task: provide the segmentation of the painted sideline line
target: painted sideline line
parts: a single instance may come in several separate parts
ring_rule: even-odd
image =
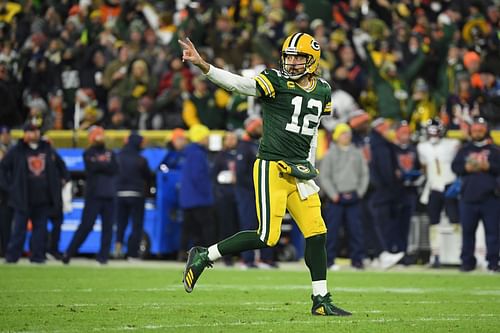
[[[0,304],[0,309],[33,308],[50,308],[59,307],[63,308],[78,307],[106,307],[110,306],[115,307],[129,308],[148,307],[154,307],[158,308],[165,307],[181,307],[190,305],[194,302],[180,302],[176,299],[175,303],[169,302],[157,303],[159,302],[133,303],[111,303],[107,304],[101,303],[76,303],[72,304],[56,303],[4,304]],[[247,302],[226,302],[222,305],[219,301],[205,301],[201,302],[196,300],[196,304],[202,306],[273,306],[278,306],[281,308],[285,302],[283,301],[269,301]],[[384,300],[384,304],[477,304],[487,304],[500,303],[500,299],[496,300],[490,300],[476,301],[469,300],[448,301],[392,301]],[[343,302],[347,304],[361,304],[365,305],[372,304],[379,304],[379,301],[354,301],[351,300]],[[307,305],[311,303],[308,301],[286,301],[287,304],[292,305]],[[368,311],[360,311],[357,313],[375,313],[382,312],[379,310],[372,310]],[[391,311],[383,311],[387,313]]]
[[[95,260],[81,257],[73,258],[70,266],[64,269],[70,269],[73,267],[82,267],[104,269],[156,269],[181,270],[186,266],[184,262],[161,260],[149,260],[129,262],[125,260],[110,260],[106,266],[97,264]],[[349,265],[342,265],[342,270],[334,274],[351,274],[362,275],[365,273],[390,274],[416,274],[449,275],[458,275],[463,276],[466,274],[459,271],[457,267],[446,267],[436,270],[423,265],[401,266],[396,266],[388,270],[383,270],[375,268],[367,268],[361,271],[350,269]],[[279,262],[280,267],[269,271],[275,272],[284,271],[309,272],[303,260],[295,262]],[[19,262],[15,265],[9,265],[0,263],[0,269],[3,267],[34,267],[29,261],[27,258],[21,258]],[[237,265],[228,268],[220,261],[215,263],[214,267],[218,270],[239,271],[245,272]],[[48,260],[45,265],[35,267],[36,269],[50,269],[56,267],[63,267],[60,261]],[[468,275],[492,275],[486,270],[478,268],[475,271],[466,273]]]
[[[496,296],[500,295],[500,289],[475,289],[467,290],[459,288],[408,288],[368,287],[356,288],[344,287],[333,287],[332,292],[349,293],[389,293],[412,294],[441,293],[447,293],[452,292],[458,294],[484,296]],[[96,289],[92,288],[72,289],[28,289],[0,290],[0,294],[21,293],[90,293],[96,292],[103,293],[126,292],[163,292],[180,291],[184,288],[180,285],[172,285],[161,288],[124,288]],[[203,284],[197,287],[197,291],[202,291],[235,290],[245,290],[249,289],[254,290],[310,290],[310,286],[305,284],[297,285],[230,285],[208,284]]]

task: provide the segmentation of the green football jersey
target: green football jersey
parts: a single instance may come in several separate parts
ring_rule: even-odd
[[[311,142],[318,128],[320,116],[331,113],[331,87],[325,80],[317,78],[310,90],[306,90],[280,72],[274,69],[267,69],[255,77],[260,95],[262,106],[263,128],[263,136],[261,140],[257,157],[266,160],[281,160],[298,161],[307,159],[311,146]]]

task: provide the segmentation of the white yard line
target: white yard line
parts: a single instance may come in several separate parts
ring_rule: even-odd
[[[393,322],[408,324],[414,323],[417,324],[423,322],[446,322],[459,321],[470,318],[476,321],[489,321],[493,318],[500,318],[500,314],[485,314],[483,315],[459,315],[435,317],[427,317],[407,318],[403,319],[399,318],[375,318],[371,319],[351,317],[349,319],[329,317],[318,317],[309,320],[263,321],[247,321],[225,322],[203,323],[189,324],[191,323],[175,324],[150,324],[142,326],[129,325],[116,327],[107,327],[95,328],[91,331],[97,332],[120,331],[140,331],[163,330],[172,330],[186,328],[211,328],[261,326],[268,326],[269,324],[278,325],[282,328],[287,327],[291,327],[299,325],[315,325],[327,323],[344,325],[364,323],[395,323]],[[49,332],[53,333],[76,332],[78,330],[58,330]],[[48,333],[48,331],[41,330],[36,333]],[[20,332],[27,333],[27,331],[17,331]]]

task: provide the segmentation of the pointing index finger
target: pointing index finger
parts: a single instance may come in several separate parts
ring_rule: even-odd
[[[180,45],[184,48],[188,48],[188,44],[185,44],[187,43],[181,40],[180,38],[178,41]]]
[[[194,48],[194,45],[189,38],[188,36],[186,39],[187,42],[190,47]]]

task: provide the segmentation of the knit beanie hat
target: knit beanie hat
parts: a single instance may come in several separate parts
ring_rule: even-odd
[[[190,141],[194,143],[198,143],[205,139],[205,138],[209,136],[210,132],[210,130],[206,126],[199,124],[194,124],[189,130],[188,136],[189,136]]]
[[[334,141],[338,141],[339,137],[343,134],[349,132],[349,133],[351,132],[351,128],[346,124],[345,123],[341,123],[336,126],[334,131],[332,137]]]

